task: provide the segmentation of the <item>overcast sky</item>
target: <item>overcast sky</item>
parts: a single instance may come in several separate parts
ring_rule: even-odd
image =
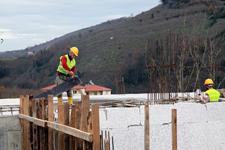
[[[160,4],[160,0],[0,0],[0,38],[5,40],[4,42],[0,41],[0,52],[3,51],[16,50],[23,49],[27,47],[42,43],[63,35],[77,30],[95,25],[110,20],[122,17],[128,17],[132,15],[136,15],[144,11],[146,11]]]

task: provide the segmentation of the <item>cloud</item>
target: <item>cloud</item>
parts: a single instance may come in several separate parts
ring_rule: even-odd
[[[16,34],[13,33],[12,30],[8,29],[0,29],[0,38],[5,39],[16,39]]]
[[[115,0],[96,0],[98,1],[90,0],[37,0],[39,1],[31,0],[1,0],[0,3],[1,8],[0,11],[0,37],[7,39],[4,44],[4,46],[0,45],[0,51],[16,49],[16,47],[19,49],[23,48],[44,42],[74,31],[101,23],[106,21],[115,19],[123,17],[128,17],[132,14],[137,14],[141,12],[149,9],[159,3],[159,0]]]

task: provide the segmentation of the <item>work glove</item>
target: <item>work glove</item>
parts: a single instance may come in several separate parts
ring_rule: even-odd
[[[74,76],[74,72],[72,71],[67,71],[67,72],[72,78]]]

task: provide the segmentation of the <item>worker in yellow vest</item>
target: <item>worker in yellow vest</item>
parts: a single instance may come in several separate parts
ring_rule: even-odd
[[[220,92],[213,88],[214,83],[212,79],[206,79],[204,83],[205,87],[206,85],[207,91],[204,92],[203,101],[206,102],[219,102],[220,94]]]
[[[57,85],[62,83],[66,81],[72,77],[72,78],[75,77],[76,67],[76,61],[75,59],[78,55],[79,51],[77,47],[71,47],[68,54],[64,55],[60,57],[60,61],[59,65],[57,69],[57,76],[55,80],[55,82]],[[70,89],[68,92],[67,90],[68,102],[71,106],[73,103],[72,95],[72,91]],[[62,104],[62,94],[58,95],[58,103],[61,104]]]

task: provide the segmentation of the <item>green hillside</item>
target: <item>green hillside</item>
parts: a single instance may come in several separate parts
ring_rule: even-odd
[[[77,61],[79,70],[82,78],[86,83],[91,79],[94,83],[104,85],[112,88],[114,93],[129,92],[135,93],[142,92],[190,91],[200,86],[206,77],[212,77],[221,87],[225,84],[223,80],[225,69],[225,58],[223,57],[225,52],[225,0],[207,1],[190,1],[179,3],[174,2],[171,0],[148,11],[140,14],[134,17],[122,18],[105,22],[101,24],[70,33],[61,37],[34,47],[28,48],[24,51],[34,52],[35,56],[30,56],[24,55],[12,60],[0,60],[0,85],[5,88],[33,89],[36,90],[54,82],[56,68],[59,60],[59,56],[67,52],[67,49],[72,46],[77,46],[80,50],[80,54]]]

